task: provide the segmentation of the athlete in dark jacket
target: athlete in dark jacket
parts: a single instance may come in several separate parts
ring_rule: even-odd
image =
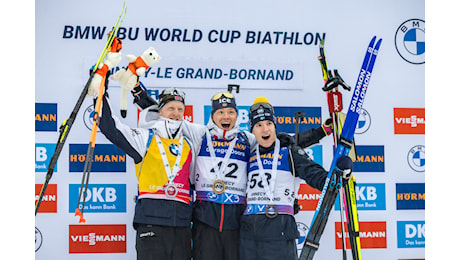
[[[297,229],[294,213],[294,201],[296,196],[295,185],[295,177],[299,177],[304,180],[315,189],[322,190],[328,172],[318,164],[312,161],[301,147],[295,145],[292,137],[285,135],[275,136],[275,126],[273,108],[265,98],[257,98],[251,107],[249,116],[251,130],[258,142],[255,152],[251,153],[248,166],[247,206],[241,219],[240,232],[240,260],[285,259],[298,259],[295,241],[300,235]],[[343,156],[340,160],[349,160],[351,166],[351,159]]]

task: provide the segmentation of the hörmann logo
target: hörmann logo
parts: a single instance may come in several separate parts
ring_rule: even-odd
[[[396,196],[397,210],[406,210],[425,209],[425,183],[396,183]]]
[[[384,146],[360,145],[356,145],[356,159],[353,164],[353,172],[384,172],[385,170]]]
[[[321,113],[321,107],[279,107],[275,106],[274,109],[275,113],[276,131],[278,132],[295,133],[295,128],[297,121],[295,117],[295,112],[304,111],[306,117],[299,121],[299,131],[301,132],[309,129],[318,127],[322,124]],[[238,115],[239,129],[243,131],[244,130],[249,130],[249,110],[250,106],[238,106]],[[210,118],[212,108],[207,104],[204,108],[204,123],[208,122]]]
[[[35,103],[35,131],[57,131],[57,104],[55,103]]]
[[[93,159],[91,170],[93,172],[126,172],[126,154],[121,150],[112,144],[96,144],[94,150]],[[69,172],[83,172],[87,154],[88,144],[69,144]]]

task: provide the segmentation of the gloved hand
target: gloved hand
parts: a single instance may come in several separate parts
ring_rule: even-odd
[[[332,133],[333,129],[332,119],[330,118],[329,118],[321,125],[323,126],[321,126],[325,134],[326,135],[330,135]]]
[[[157,105],[157,103],[142,87],[138,82],[135,86],[131,92],[133,94],[134,98],[134,104],[135,104],[142,110],[153,105]]]
[[[336,167],[339,173],[341,173],[345,184],[348,180],[349,179],[352,172],[353,167],[353,163],[350,157],[346,156],[342,156],[337,160]]]

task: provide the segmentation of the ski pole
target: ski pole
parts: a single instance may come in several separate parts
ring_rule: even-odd
[[[99,115],[101,110],[102,98],[104,92],[106,76],[103,76],[101,83],[95,110],[93,120],[93,122],[88,149],[85,159],[85,163],[80,190],[79,192],[78,203],[75,211],[75,215],[80,217],[79,223],[85,223],[86,221],[83,216],[85,202],[86,200],[87,191],[91,169],[93,155],[94,153],[96,136],[99,119]],[[83,198],[81,209],[81,211],[79,210],[80,206],[80,202],[82,198]],[[83,197],[81,195],[83,192]]]
[[[44,183],[40,192],[39,197],[35,205],[35,216],[36,216],[40,206],[48,185],[52,177],[58,159],[63,148],[68,135],[77,115],[87,94],[90,84],[97,70],[99,65],[104,59],[106,55],[108,50],[108,46],[111,46],[113,41],[113,36],[108,39],[105,45],[103,50],[99,56],[97,61],[93,69],[90,74],[90,76],[85,85],[68,119],[64,120],[59,129],[60,133],[57,141],[55,150],[52,157],[51,157]],[[119,16],[114,27],[118,29],[121,23],[120,17],[121,18],[123,13],[126,14],[126,7],[124,2],[122,10]]]

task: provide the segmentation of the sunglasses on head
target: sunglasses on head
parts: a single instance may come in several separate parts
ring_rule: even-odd
[[[181,90],[177,88],[169,88],[164,90],[163,90],[159,96],[160,99],[163,99],[163,97],[172,96],[178,96],[182,98],[183,101],[185,98],[185,93]]]
[[[223,95],[224,96],[228,98],[234,98],[234,95],[232,93],[226,92],[221,92],[216,94],[212,97],[213,102],[215,100],[216,100],[220,99]]]
[[[271,110],[269,111],[273,111],[273,108],[271,104],[264,102],[260,102],[256,104],[255,104],[250,107],[250,113],[254,112],[255,111],[256,111],[261,108]]]

